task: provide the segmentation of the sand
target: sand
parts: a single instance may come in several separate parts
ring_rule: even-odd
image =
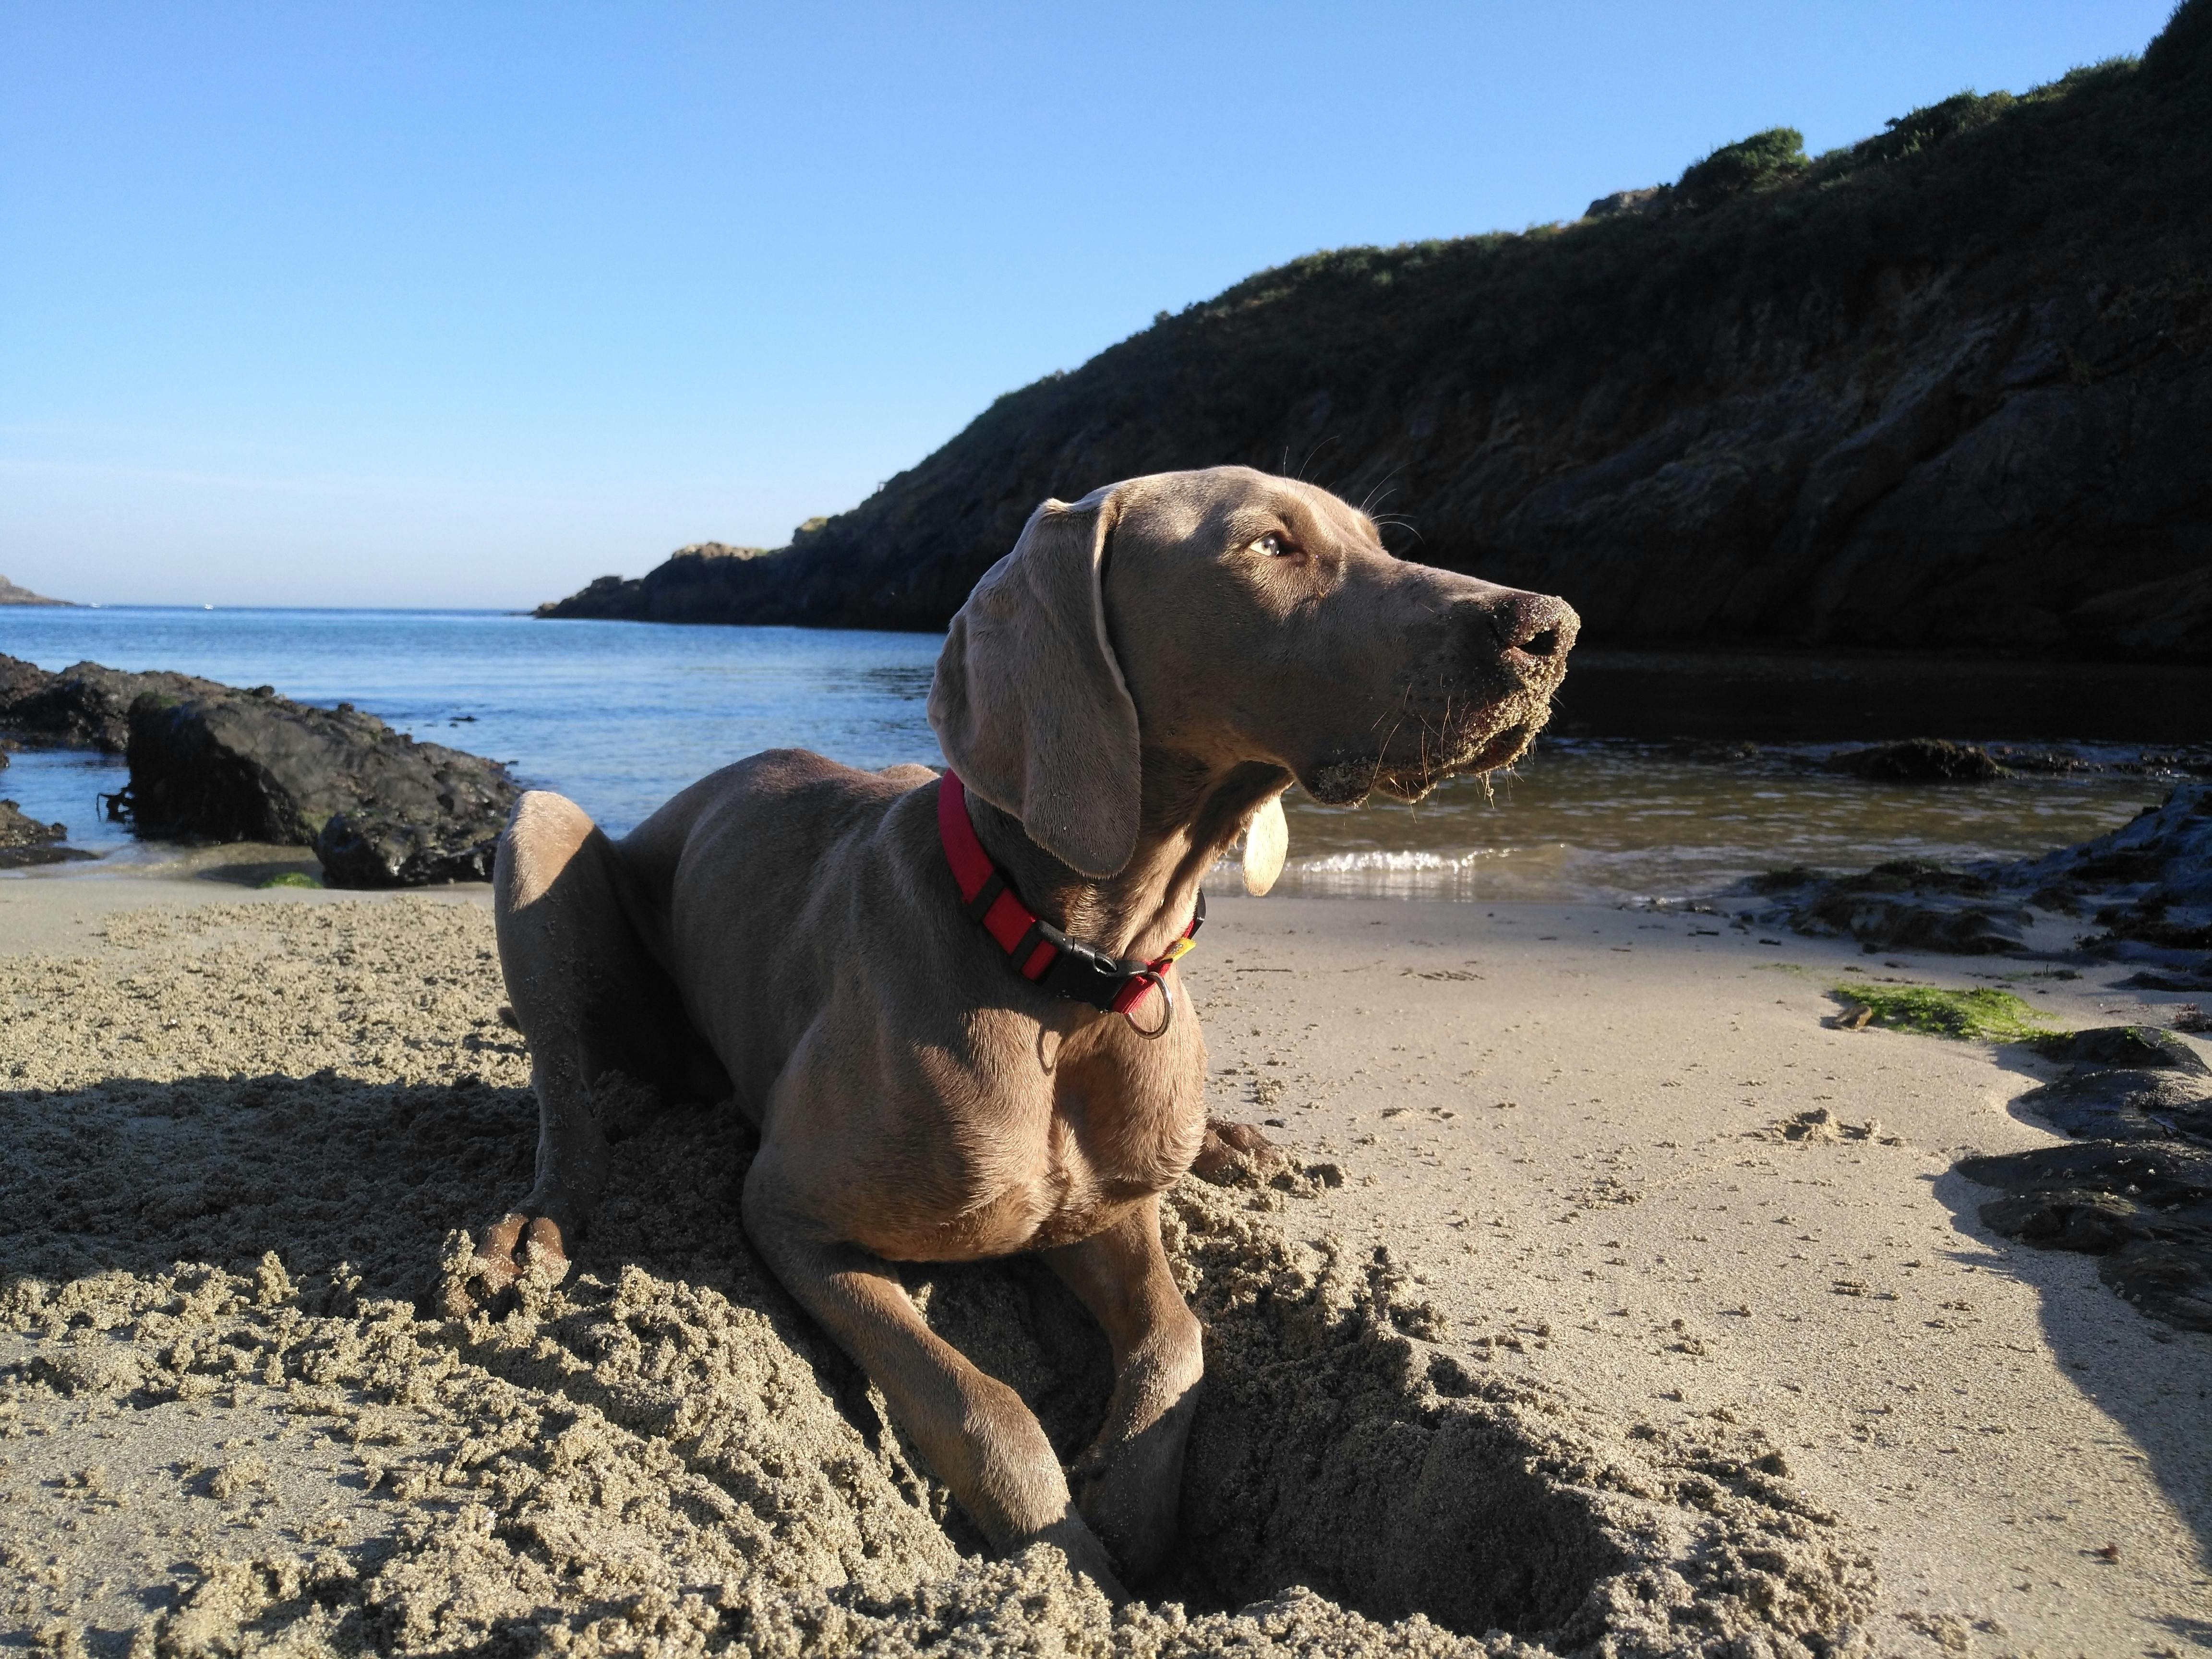
[[[1891,958],[1639,911],[1359,901],[1222,900],[1188,975],[1208,1022],[1216,1111],[1279,1124],[1307,1170],[1275,1186],[1182,1184],[1169,1200],[1170,1254],[1208,1332],[1208,1395],[1194,1435],[1176,1565],[1139,1603],[1115,1609],[1045,1548],[994,1561],[884,1418],[878,1398],[752,1261],[734,1207],[747,1139],[714,1113],[664,1115],[619,1146],[612,1196],[568,1285],[466,1322],[429,1316],[455,1237],[526,1187],[534,1119],[478,889],[372,901],[224,887],[214,869],[0,881],[0,1627],[58,1653],[575,1651],[1190,1653],[2179,1653],[2212,1644],[2212,1445],[2203,1428],[2212,1340],[2148,1322],[2099,1283],[2094,1260],[2015,1247],[1984,1230],[1954,1159],[2056,1139],[2006,1107],[2043,1078],[2018,1052],[1827,1024],[1845,970],[1963,986],[2015,964]],[[1081,1443],[1103,1404],[1103,1344],[1047,1273],[1023,1263],[912,1275],[934,1325],[1028,1398],[1064,1450]],[[2010,981],[2070,1025],[2143,1015],[2091,974]]]

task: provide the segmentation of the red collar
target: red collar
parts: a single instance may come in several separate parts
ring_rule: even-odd
[[[1164,1032],[1174,1014],[1173,995],[1164,977],[1170,965],[1188,951],[1206,915],[1203,892],[1200,892],[1191,922],[1163,957],[1146,962],[1118,959],[1073,939],[1030,910],[983,848],[969,817],[964,784],[950,769],[941,776],[937,806],[941,844],[957,886],[963,912],[990,935],[1018,975],[1055,994],[1130,1017],[1132,1025],[1148,1036]],[[1157,987],[1164,999],[1165,1011],[1157,1028],[1136,1027],[1136,1012]]]

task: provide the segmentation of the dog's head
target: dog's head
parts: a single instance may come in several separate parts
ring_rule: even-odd
[[[1453,774],[1493,769],[1520,757],[1545,722],[1579,622],[1565,602],[1394,558],[1366,515],[1320,488],[1237,466],[1137,478],[1036,510],[1013,550],[987,572],[952,623],[932,689],[928,714],[948,759],[975,793],[1020,818],[1031,839],[1085,875],[1109,876],[1126,865],[1138,836],[1143,750],[1173,756],[1211,774],[1255,763],[1281,768],[1323,803],[1353,805],[1376,791],[1412,801]]]

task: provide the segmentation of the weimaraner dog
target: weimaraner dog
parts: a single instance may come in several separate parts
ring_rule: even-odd
[[[900,1425],[996,1548],[1049,1540],[1110,1592],[1152,1571],[1175,1536],[1183,1452],[1202,1369],[1200,1328],[1174,1285],[1160,1239],[1157,1197],[1189,1168],[1206,1136],[1205,1045],[1172,962],[1194,929],[1206,872],[1243,835],[1248,886],[1264,891],[1284,855],[1279,797],[1294,781],[1324,804],[1420,796],[1449,775],[1499,768],[1522,754],[1546,719],[1578,624],[1567,604],[1393,558],[1369,517],[1321,489],[1240,467],[1145,477],[1040,507],[951,623],[927,708],[951,770],[857,771],[802,750],[757,754],[687,788],[617,844],[558,794],[526,793],[499,846],[495,878],[498,949],[542,1110],[535,1187],[519,1208],[480,1233],[468,1283],[495,1291],[525,1273],[558,1279],[608,1178],[603,1112],[611,1073],[655,1085],[665,1097],[731,1102],[760,1134],[742,1196],[743,1224],[769,1268],[878,1383]],[[1104,1427],[1069,1472],[1020,1398],[930,1331],[891,1264],[994,1257],[1038,1251],[1098,1320],[1110,1341],[1115,1377]]]

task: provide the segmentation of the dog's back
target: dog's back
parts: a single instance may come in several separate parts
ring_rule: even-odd
[[[765,750],[722,769],[681,792],[617,845],[617,857],[635,884],[625,906],[640,939],[682,992],[686,1016],[727,1067],[738,1107],[757,1123],[766,1092],[841,968],[834,944],[866,938],[867,892],[887,880],[902,881],[909,860],[878,842],[898,801],[937,775],[918,764],[863,772],[800,749]],[[883,925],[898,906],[884,905]]]

